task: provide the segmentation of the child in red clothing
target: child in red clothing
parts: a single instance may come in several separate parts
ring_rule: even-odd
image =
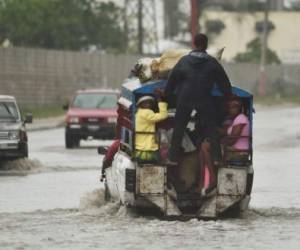
[[[102,173],[100,181],[102,182],[105,177],[105,169],[111,166],[113,160],[116,153],[117,153],[120,146],[120,139],[116,139],[108,149],[103,159],[102,166]]]

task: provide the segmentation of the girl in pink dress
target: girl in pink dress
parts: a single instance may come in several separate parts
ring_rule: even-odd
[[[239,98],[235,98],[226,103],[226,111],[228,114],[228,119],[223,123],[223,127],[219,129],[220,134],[224,136],[221,142],[223,146],[224,151],[229,152],[225,154],[225,161],[228,160],[227,155],[231,157],[232,155],[236,156],[240,159],[245,156],[245,152],[249,150],[249,134],[250,130],[248,117],[242,113],[242,103]],[[210,143],[204,140],[201,145],[200,152],[201,180],[199,184],[196,188],[196,192],[200,191],[202,196],[209,196],[214,193],[217,182],[216,178],[216,164],[213,160],[211,153],[211,148]]]
[[[249,141],[250,129],[249,120],[246,115],[242,113],[242,104],[240,99],[235,99],[230,101],[227,105],[227,111],[230,119],[226,121],[226,123],[222,129],[220,129],[220,132],[224,137],[221,142],[224,145],[225,155],[228,150],[228,156],[232,157],[232,151],[236,155],[243,155],[241,153],[247,153],[249,149]],[[225,157],[226,159],[226,154]]]

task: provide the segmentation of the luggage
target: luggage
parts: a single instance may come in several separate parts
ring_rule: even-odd
[[[183,56],[188,54],[192,50],[186,49],[171,49],[162,53],[161,57],[157,58],[151,58],[147,57],[139,59],[136,63],[132,71],[133,75],[137,76],[140,80],[141,83],[145,83],[146,81],[158,79],[166,79],[169,73],[177,63]],[[219,60],[221,59],[224,48],[213,50],[207,50],[208,54],[214,57]]]

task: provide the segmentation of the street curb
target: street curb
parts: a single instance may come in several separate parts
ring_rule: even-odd
[[[35,121],[34,120],[32,124],[27,124],[26,129],[26,130],[30,132],[33,131],[37,131],[48,130],[52,129],[59,128],[63,127],[65,122],[64,123],[65,117],[63,116],[59,117],[52,117],[41,119],[39,119]]]
[[[42,126],[33,128],[26,128],[26,130],[30,132],[37,131],[50,130],[52,129],[64,127],[64,123],[59,124],[46,126]]]

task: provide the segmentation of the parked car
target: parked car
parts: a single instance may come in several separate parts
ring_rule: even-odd
[[[20,112],[16,100],[13,96],[0,95],[0,159],[7,158],[21,158],[28,157],[28,140],[25,125],[25,123],[32,123],[32,115],[28,114],[24,120],[22,120]]]
[[[84,89],[76,92],[70,104],[63,107],[67,110],[65,132],[65,147],[68,148],[79,147],[81,139],[87,140],[88,139],[113,139],[115,136],[115,130],[117,119],[117,102],[119,94],[118,90],[94,89]]]

